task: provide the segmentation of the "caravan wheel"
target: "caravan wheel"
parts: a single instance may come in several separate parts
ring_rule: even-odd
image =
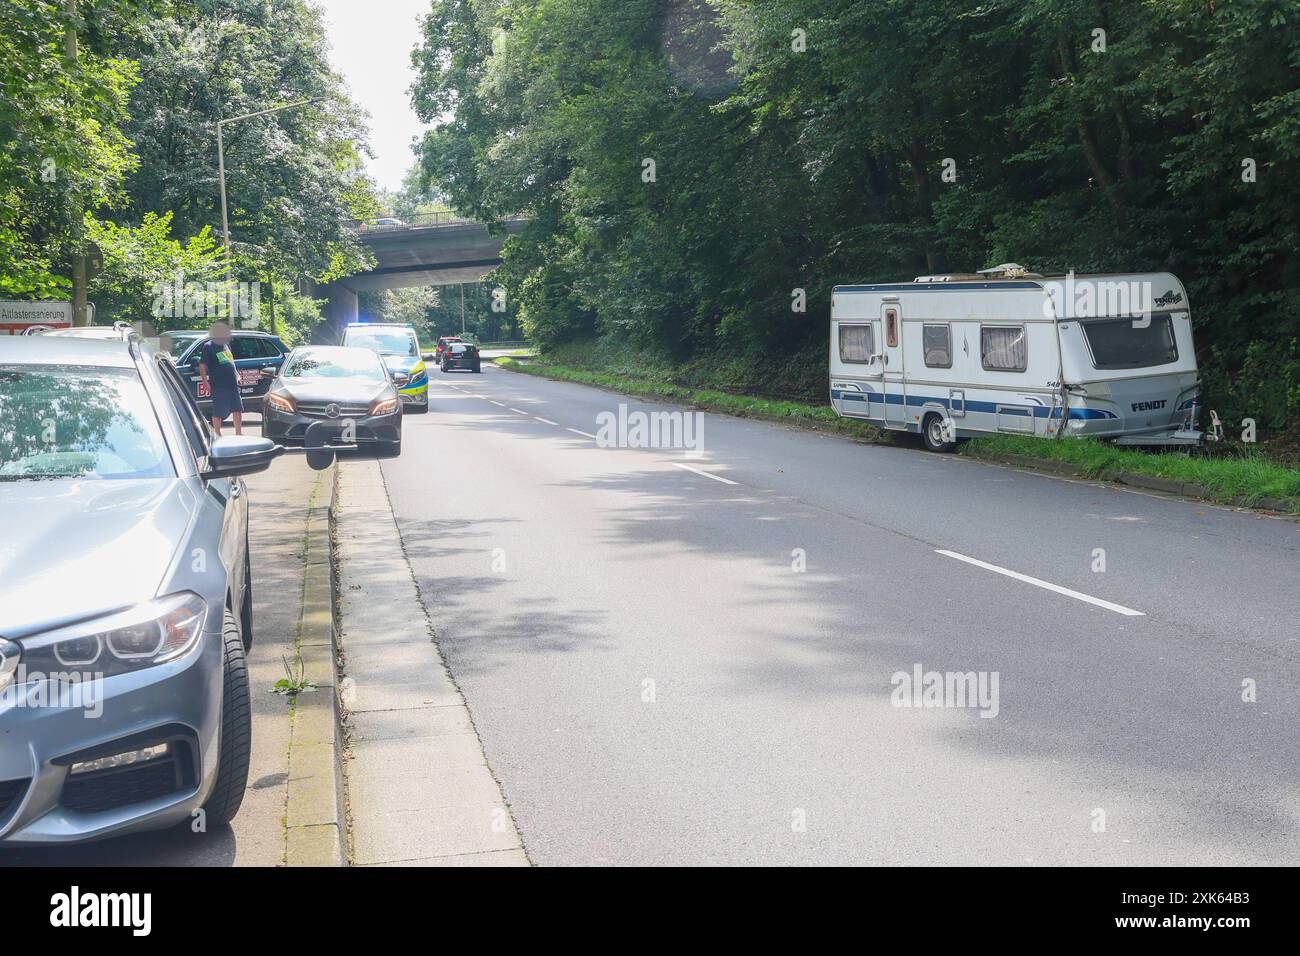
[[[931,413],[925,417],[922,426],[922,434],[927,450],[938,453],[946,453],[954,451],[956,447],[955,439],[951,441],[945,440],[943,417],[935,413]]]

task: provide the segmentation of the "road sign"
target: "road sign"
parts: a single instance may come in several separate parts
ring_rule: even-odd
[[[72,326],[73,308],[72,303],[67,301],[22,301],[0,300],[0,334],[9,335],[29,334],[40,326],[49,329],[66,328]]]

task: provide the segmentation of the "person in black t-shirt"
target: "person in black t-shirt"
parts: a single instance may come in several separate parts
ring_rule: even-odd
[[[210,338],[200,349],[200,374],[203,382],[208,388],[212,403],[211,416],[214,433],[220,437],[222,420],[233,414],[235,435],[242,435],[242,400],[240,395],[238,374],[230,344],[231,328],[223,322],[215,322],[210,329]]]

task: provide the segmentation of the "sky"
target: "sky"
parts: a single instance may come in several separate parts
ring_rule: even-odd
[[[429,9],[429,0],[314,0],[324,11],[331,48],[331,66],[345,78],[353,100],[369,113],[370,147],[375,156],[365,162],[369,173],[381,187],[397,191],[404,174],[414,161],[411,143],[424,129],[411,108],[407,90],[414,78],[409,56],[418,36],[417,17]]]

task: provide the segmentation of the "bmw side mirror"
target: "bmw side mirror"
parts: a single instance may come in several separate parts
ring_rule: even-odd
[[[283,454],[284,448],[269,439],[253,436],[223,436],[215,439],[210,447],[207,460],[208,467],[200,476],[205,480],[242,476],[265,471],[276,458]]]

